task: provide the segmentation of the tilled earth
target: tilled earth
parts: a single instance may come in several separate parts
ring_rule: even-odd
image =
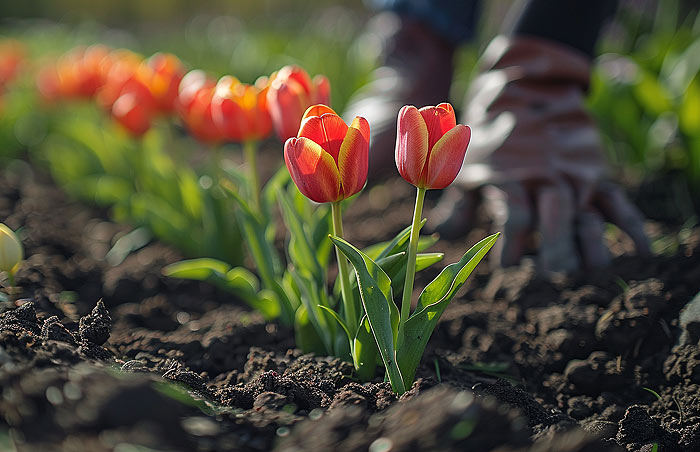
[[[468,450],[479,451],[700,451],[700,298],[689,304],[700,290],[700,229],[676,229],[649,222],[648,231],[663,252],[645,261],[624,253],[631,245],[612,230],[608,237],[616,255],[612,268],[600,272],[541,278],[530,262],[505,270],[490,270],[486,261],[445,314],[429,344],[414,387],[398,400],[381,379],[363,385],[353,379],[352,366],[334,358],[306,355],[294,348],[292,331],[270,323],[238,301],[203,284],[161,277],[161,267],[182,258],[175,250],[154,241],[112,266],[104,256],[129,227],[108,222],[106,212],[71,203],[55,186],[28,171],[0,177],[0,220],[20,232],[28,257],[17,277],[22,292],[12,301],[0,302],[0,450],[39,451],[292,451],[309,450],[362,451]],[[348,214],[346,228],[350,240],[360,245],[391,236],[410,221],[412,192],[403,181],[393,181],[362,196]],[[457,242],[441,241],[435,246],[451,263],[486,231],[480,230]],[[438,272],[430,269],[418,282],[418,287]]]

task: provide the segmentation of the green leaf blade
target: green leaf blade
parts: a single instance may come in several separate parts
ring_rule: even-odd
[[[396,359],[396,352],[395,348],[396,338],[394,323],[398,326],[398,311],[391,297],[391,281],[381,268],[359,250],[341,238],[331,236],[332,241],[354,266],[362,301],[372,333],[376,341],[390,381],[395,392],[402,393],[406,391]],[[397,318],[395,323],[393,319],[391,305],[396,310]]]
[[[398,350],[397,357],[406,387],[412,383],[415,373],[428,341],[442,314],[456,293],[462,286],[474,269],[495,243],[500,233],[496,233],[480,241],[467,251],[459,262],[447,266],[421,293],[416,311],[410,316],[405,325],[403,342]]]

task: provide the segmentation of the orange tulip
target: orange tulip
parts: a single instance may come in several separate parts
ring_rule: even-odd
[[[147,64],[151,71],[148,83],[150,89],[156,102],[158,110],[162,112],[170,112],[174,111],[178,95],[179,85],[184,75],[184,67],[180,61],[175,55],[164,53],[156,53],[148,59]]]
[[[290,138],[285,142],[284,151],[285,162],[293,180],[301,192],[310,199],[316,202],[335,202],[349,197],[359,192],[366,184],[368,165],[369,135],[369,125],[366,119],[357,116],[349,127],[331,108],[324,105],[314,105],[305,111],[297,137]]]
[[[193,70],[186,74],[183,78],[180,84],[177,104],[179,113],[182,120],[188,130],[195,138],[204,143],[216,143],[223,139],[221,132],[214,122],[212,114],[212,100],[215,88],[215,82],[207,77],[203,71],[199,70]]]
[[[397,136],[395,156],[397,168],[404,179],[418,188],[433,189],[443,189],[453,182],[461,168],[472,131],[468,126],[456,123],[453,107],[448,103],[442,103],[437,106],[426,106],[419,110],[413,106],[403,106],[398,115]]]
[[[212,111],[214,120],[226,139],[239,142],[264,139],[270,134],[272,126],[266,100],[267,90],[267,78],[261,77],[254,86],[242,83],[232,76],[224,76],[218,81],[212,101]]]
[[[315,104],[328,104],[330,99],[330,85],[328,79],[322,75],[318,75],[312,79],[305,70],[297,66],[285,66],[271,76],[270,88],[267,95],[268,106],[275,130],[281,141],[296,136],[301,118],[308,107]]]

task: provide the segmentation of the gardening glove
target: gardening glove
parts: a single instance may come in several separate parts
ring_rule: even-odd
[[[432,215],[436,220],[432,228],[447,238],[463,235],[468,231],[479,195],[496,228],[502,235],[491,253],[499,265],[508,266],[518,264],[535,232],[539,235],[538,267],[543,271],[568,271],[583,267],[599,267],[610,263],[610,256],[603,239],[604,221],[614,223],[630,236],[640,254],[648,254],[649,250],[640,213],[625,197],[621,189],[606,179],[606,168],[600,136],[593,120],[583,106],[589,82],[591,63],[585,56],[562,44],[534,37],[511,37],[499,36],[488,47],[483,57],[485,71],[472,82],[467,98],[464,123],[472,127],[472,138],[463,167],[453,186],[438,204]]]
[[[436,105],[447,100],[452,79],[454,46],[444,40],[427,26],[418,21],[388,12],[384,12],[374,17],[368,26],[365,39],[381,43],[381,65],[372,74],[370,81],[354,95],[343,115],[346,120],[351,120],[358,115],[366,118],[370,125],[370,144],[368,182],[372,184],[396,175],[394,155],[397,129],[397,115],[402,106],[409,104],[417,106]]]

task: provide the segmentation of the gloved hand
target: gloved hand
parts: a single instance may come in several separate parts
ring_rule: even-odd
[[[594,122],[583,106],[590,75],[590,61],[575,50],[557,43],[534,37],[507,37],[499,36],[489,45],[483,57],[485,69],[471,85],[467,98],[465,117],[461,122],[472,127],[472,140],[462,169],[450,192],[446,193],[434,212],[433,228],[447,238],[463,235],[468,229],[476,204],[474,195],[478,192],[501,237],[491,255],[502,266],[518,264],[533,234],[539,234],[538,267],[544,271],[568,271],[582,267],[599,267],[609,263],[610,257],[603,240],[604,222],[608,221],[618,226],[630,236],[640,254],[650,253],[641,215],[617,186],[606,179],[606,167],[601,146],[601,140]]]

